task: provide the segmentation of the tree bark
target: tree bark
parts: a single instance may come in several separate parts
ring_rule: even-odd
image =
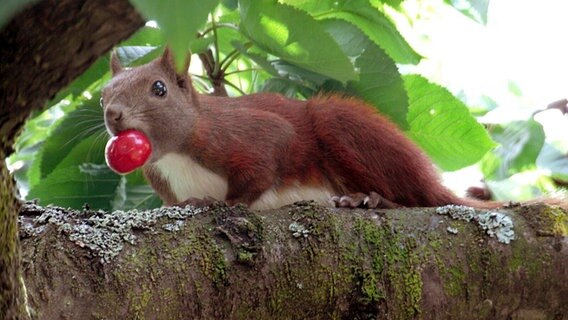
[[[47,100],[87,69],[96,59],[120,41],[126,38],[145,23],[127,0],[109,1],[89,0],[85,1],[69,0],[48,0],[35,3],[18,14],[0,32],[0,132],[0,202],[0,319],[26,318],[22,302],[23,297],[20,290],[18,241],[16,220],[18,208],[13,180],[6,167],[4,159],[11,154],[16,135],[31,112],[43,108]]]
[[[436,213],[436,209],[366,210],[327,209],[306,202],[271,211],[252,213],[241,207],[229,207],[219,204],[203,212],[168,208],[142,212],[114,212],[68,211],[58,208],[45,208],[29,205],[24,208],[21,219],[24,272],[31,309],[37,319],[406,319],[563,319],[568,312],[568,280],[567,215],[562,210],[542,205],[522,206],[504,211],[512,220],[516,239],[509,244],[503,244],[488,236],[475,221],[461,221]]]

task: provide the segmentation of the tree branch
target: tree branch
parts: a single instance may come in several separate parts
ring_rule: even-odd
[[[253,319],[320,319],[324,318],[367,319],[373,318],[408,319],[417,318],[434,319],[525,318],[531,315],[554,318],[568,312],[565,302],[568,258],[565,235],[559,231],[566,222],[566,214],[560,210],[544,206],[519,207],[505,212],[512,218],[517,238],[508,246],[488,237],[474,222],[457,221],[436,213],[436,209],[370,210],[346,210],[322,208],[308,203],[299,203],[277,210],[253,213],[240,206],[231,208],[219,204],[208,210],[163,208],[147,212],[114,212],[68,211],[56,208],[26,207],[21,218],[24,265],[29,301],[38,318],[82,318]],[[459,234],[448,233],[447,227],[454,227]]]

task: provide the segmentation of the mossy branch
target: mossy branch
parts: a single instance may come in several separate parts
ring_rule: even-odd
[[[553,318],[568,312],[564,297],[568,296],[566,266],[568,262],[565,231],[568,219],[563,211],[547,206],[516,207],[501,212],[512,220],[516,237],[510,244],[503,244],[491,237],[474,221],[455,220],[432,209],[374,210],[345,210],[324,208],[308,203],[299,203],[276,210],[254,213],[241,206],[230,207],[220,204],[206,210],[167,208],[144,211],[103,213],[88,210],[76,211],[26,205],[20,218],[25,279],[31,308],[39,319],[71,318],[264,319],[356,319],[523,318],[531,315]]]

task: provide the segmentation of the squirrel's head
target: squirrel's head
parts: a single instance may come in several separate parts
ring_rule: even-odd
[[[119,132],[128,129],[134,129],[142,132],[151,140],[153,151],[151,161],[158,160],[162,155],[179,150],[183,150],[189,136],[199,110],[197,95],[192,86],[191,81],[187,73],[187,66],[182,73],[177,73],[170,49],[166,49],[163,55],[148,64],[133,68],[123,68],[115,52],[111,56],[111,63],[112,79],[102,91],[101,104],[104,110],[105,125],[110,134],[115,135]]]

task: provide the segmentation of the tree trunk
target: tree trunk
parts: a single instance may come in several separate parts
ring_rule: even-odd
[[[206,211],[168,208],[142,212],[114,212],[68,211],[58,208],[25,207],[21,219],[24,272],[31,309],[37,319],[414,319],[562,319],[568,312],[568,290],[567,281],[568,250],[566,243],[567,214],[561,210],[541,205],[519,207],[504,211],[511,218],[516,240],[503,245],[480,228],[482,214],[461,208],[451,210],[454,217],[470,216],[471,222],[456,220],[436,212],[436,208],[389,210],[346,210],[322,208],[306,202],[266,212],[252,213],[241,207],[230,208],[219,204]]]
[[[8,171],[4,160],[12,151],[14,139],[31,111],[43,108],[47,100],[87,69],[96,59],[120,41],[126,38],[145,23],[127,0],[89,0],[85,1],[71,0],[50,0],[35,3],[14,17],[0,32],[0,124],[0,319],[27,318],[24,313],[18,275],[19,265],[19,257],[16,218],[18,209],[13,180]]]

